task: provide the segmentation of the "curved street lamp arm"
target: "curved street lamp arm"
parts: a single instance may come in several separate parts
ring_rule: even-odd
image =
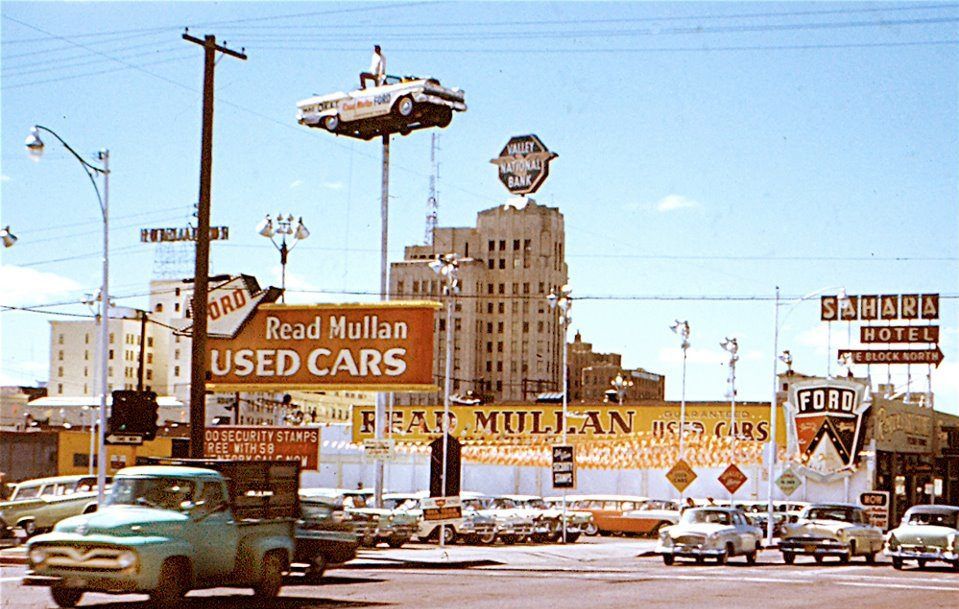
[[[43,130],[56,138],[82,165],[95,190],[102,213],[106,213],[102,197],[98,186],[94,177],[94,173],[102,175],[108,174],[109,170],[99,167],[88,162],[80,155],[60,136],[53,130],[41,125],[37,124],[33,127],[38,130]]]

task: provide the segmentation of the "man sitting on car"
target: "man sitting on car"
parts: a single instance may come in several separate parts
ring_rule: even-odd
[[[386,60],[379,45],[375,45],[373,54],[371,59],[370,72],[360,72],[360,83],[361,89],[366,89],[366,80],[373,80],[376,87],[382,85],[385,79],[386,69]]]

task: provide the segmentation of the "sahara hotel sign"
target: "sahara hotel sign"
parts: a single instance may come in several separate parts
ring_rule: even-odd
[[[366,305],[359,304],[337,305],[259,305],[244,318],[235,333],[226,333],[217,339],[211,336],[207,343],[208,384],[216,391],[277,391],[295,389],[346,389],[396,391],[431,391],[436,389],[432,373],[434,313],[439,304],[426,302],[395,302]]]

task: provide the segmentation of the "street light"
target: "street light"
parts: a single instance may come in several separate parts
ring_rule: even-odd
[[[739,347],[737,338],[730,338],[726,337],[720,344],[723,349],[729,353],[729,375],[731,407],[730,422],[730,433],[732,452],[732,461],[735,461],[736,453],[736,441],[737,437],[736,426],[736,397],[735,374],[736,364],[739,360],[738,351]]]
[[[2,240],[3,246],[7,248],[11,247],[15,244],[18,239],[11,231],[10,227],[9,225],[0,230],[0,240]]]
[[[681,321],[677,319],[670,327],[671,330],[682,338],[681,348],[683,353],[682,386],[681,401],[680,423],[679,444],[679,458],[684,459],[684,439],[686,431],[685,418],[685,401],[686,379],[687,352],[690,345],[689,338],[691,333],[690,326],[688,321]]]
[[[559,310],[562,323],[563,357],[562,365],[563,369],[562,409],[563,419],[561,439],[563,446],[567,444],[568,389],[569,383],[568,352],[568,327],[571,320],[570,312],[572,305],[571,289],[568,285],[563,285],[558,291],[553,289],[546,298],[551,309]],[[562,497],[562,538],[564,545],[567,541],[567,492],[564,486]]]
[[[788,350],[779,355],[779,332],[789,315],[799,303],[830,291],[837,290],[841,310],[849,300],[845,288],[840,286],[823,288],[805,295],[793,302],[781,321],[779,314],[781,303],[779,286],[776,286],[775,295],[774,322],[773,369],[773,388],[770,406],[770,439],[767,445],[768,454],[767,491],[768,510],[767,515],[767,547],[772,545],[774,522],[774,507],[773,502],[775,465],[777,460],[776,435],[777,431],[778,395],[779,388],[778,375],[778,363],[781,359],[788,366],[791,373],[792,355]],[[826,361],[830,361],[828,352]],[[826,350],[832,349],[830,344]],[[827,364],[827,378],[829,370]]]
[[[441,474],[441,486],[443,495],[447,495],[447,481],[449,424],[450,414],[451,376],[453,345],[453,313],[455,296],[459,291],[459,261],[456,253],[449,253],[444,255],[440,255],[428,265],[436,274],[445,279],[443,291],[447,299],[446,330],[446,351],[444,375],[444,420],[442,428],[443,434],[443,454]],[[440,547],[445,547],[445,524],[440,524]]]
[[[285,218],[282,214],[277,214],[275,224],[268,213],[265,218],[257,225],[256,229],[259,235],[270,239],[281,255],[281,302],[285,304],[285,284],[286,268],[288,253],[295,247],[297,243],[308,238],[310,233],[303,223],[302,216],[298,219],[295,228],[293,224],[293,216],[288,214]],[[292,235],[292,245],[287,246],[287,235]],[[281,240],[278,245],[274,235],[281,235]]]
[[[631,379],[623,377],[622,373],[618,373],[615,378],[611,380],[611,384],[616,392],[618,404],[623,404],[625,399],[627,389],[635,384]]]
[[[45,146],[40,137],[40,131],[46,132],[56,138],[80,163],[91,182],[96,193],[102,214],[103,226],[103,245],[100,326],[100,354],[101,360],[100,397],[98,439],[99,447],[97,469],[97,505],[102,505],[105,498],[106,467],[107,457],[104,436],[106,425],[106,403],[109,390],[108,367],[109,343],[109,248],[109,181],[110,173],[109,164],[110,152],[105,149],[97,152],[97,160],[101,161],[102,167],[92,164],[84,159],[54,131],[41,125],[35,125],[25,140],[25,145],[31,158],[36,161],[42,156]],[[102,197],[95,175],[103,176],[103,190]]]

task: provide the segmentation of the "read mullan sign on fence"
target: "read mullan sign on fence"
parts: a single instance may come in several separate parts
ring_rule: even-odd
[[[329,389],[350,389],[372,391],[431,391],[436,389],[432,372],[434,312],[439,305],[434,303],[412,302],[363,305],[260,305],[233,338],[210,338],[207,343],[208,385],[216,391],[251,391]]]

